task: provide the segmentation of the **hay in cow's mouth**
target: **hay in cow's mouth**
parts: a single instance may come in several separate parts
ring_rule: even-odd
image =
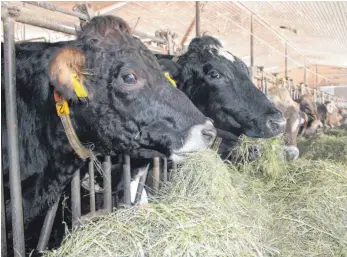
[[[327,159],[317,159],[307,154],[293,162],[284,162],[280,151],[283,146],[282,140],[278,139],[262,141],[258,139],[253,141],[262,144],[264,151],[260,158],[250,163],[246,162],[238,166],[222,163],[215,152],[209,151],[187,155],[187,161],[172,177],[171,181],[147,207],[135,207],[124,209],[103,217],[96,221],[87,223],[83,229],[72,233],[67,237],[58,251],[46,252],[46,256],[194,256],[342,256],[347,256],[347,231],[346,222],[347,200],[347,163],[339,160]],[[252,142],[249,138],[244,138],[239,151],[246,154],[246,149]],[[333,142],[347,142],[347,136],[341,136]],[[323,136],[322,140],[329,140],[330,136]]]

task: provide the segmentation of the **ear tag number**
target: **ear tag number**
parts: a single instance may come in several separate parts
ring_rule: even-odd
[[[70,114],[68,105],[67,101],[63,101],[56,103],[56,108],[58,116],[66,116]]]

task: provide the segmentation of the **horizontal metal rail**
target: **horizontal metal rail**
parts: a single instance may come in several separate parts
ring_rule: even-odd
[[[6,3],[2,2],[1,5],[2,9],[1,10],[1,18],[4,19],[7,17],[14,17],[15,21],[31,25],[64,33],[66,34],[75,35],[76,33],[74,25],[70,24],[62,24],[62,21],[55,20],[50,17],[41,14],[37,16],[37,11],[33,10],[20,6],[10,6]]]
[[[22,1],[23,3],[33,5],[47,10],[54,11],[66,14],[84,20],[89,20],[89,18],[87,15],[69,10],[64,8],[53,5],[46,2],[34,1]]]

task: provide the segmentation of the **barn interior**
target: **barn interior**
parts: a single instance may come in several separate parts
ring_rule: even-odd
[[[159,174],[163,168],[168,172],[167,160],[153,159],[152,188],[140,184],[137,193],[146,188],[151,196],[149,206],[119,209],[111,213],[113,203],[104,210],[93,210],[92,216],[81,217],[81,210],[69,208],[73,221],[82,224],[67,232],[61,245],[55,249],[46,249],[54,241],[52,229],[58,205],[54,205],[42,217],[43,227],[36,250],[43,251],[42,256],[256,256],[347,256],[347,233],[345,213],[347,209],[347,125],[343,128],[333,128],[327,132],[314,137],[299,139],[300,159],[288,163],[283,158],[284,138],[275,138],[270,140],[242,137],[240,146],[236,150],[242,161],[237,165],[222,161],[214,151],[192,154],[185,164],[171,168],[175,173],[169,178]],[[272,88],[280,85],[287,88],[293,100],[299,100],[302,93],[309,93],[318,105],[331,100],[339,109],[347,108],[347,1],[316,2],[312,1],[150,1],[2,1],[1,38],[5,41],[4,21],[9,17],[14,19],[14,43],[35,42],[46,42],[51,43],[75,39],[75,34],[85,22],[98,15],[112,15],[121,17],[129,24],[133,35],[138,38],[155,54],[178,56],[186,52],[189,44],[194,38],[205,34],[216,37],[227,51],[239,58],[247,65],[253,82],[265,95]],[[2,256],[29,256],[25,245],[21,243],[22,238],[14,238],[14,244],[19,249],[9,251],[7,246],[5,226],[2,218]],[[260,145],[264,151],[259,159],[247,162],[249,145]],[[122,162],[130,183],[130,157],[125,155]],[[77,186],[81,191],[81,179],[78,173],[70,184],[72,193]],[[111,167],[110,157],[106,157],[102,167]],[[21,224],[18,220],[12,224],[20,230]],[[81,197],[80,193],[70,197]]]

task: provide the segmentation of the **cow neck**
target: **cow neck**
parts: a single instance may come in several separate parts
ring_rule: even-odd
[[[307,129],[309,121],[309,117],[308,116],[305,112],[301,111],[300,112],[300,116],[304,119],[304,123],[303,127],[302,125],[298,134],[301,135],[303,135]]]
[[[94,155],[92,151],[84,147],[80,141],[72,124],[70,116],[70,113],[67,101],[54,89],[54,101],[55,99],[57,113],[61,120],[61,122],[64,128],[65,133],[68,139],[70,145],[73,149],[74,151],[81,159],[86,160],[86,159],[94,157]]]

